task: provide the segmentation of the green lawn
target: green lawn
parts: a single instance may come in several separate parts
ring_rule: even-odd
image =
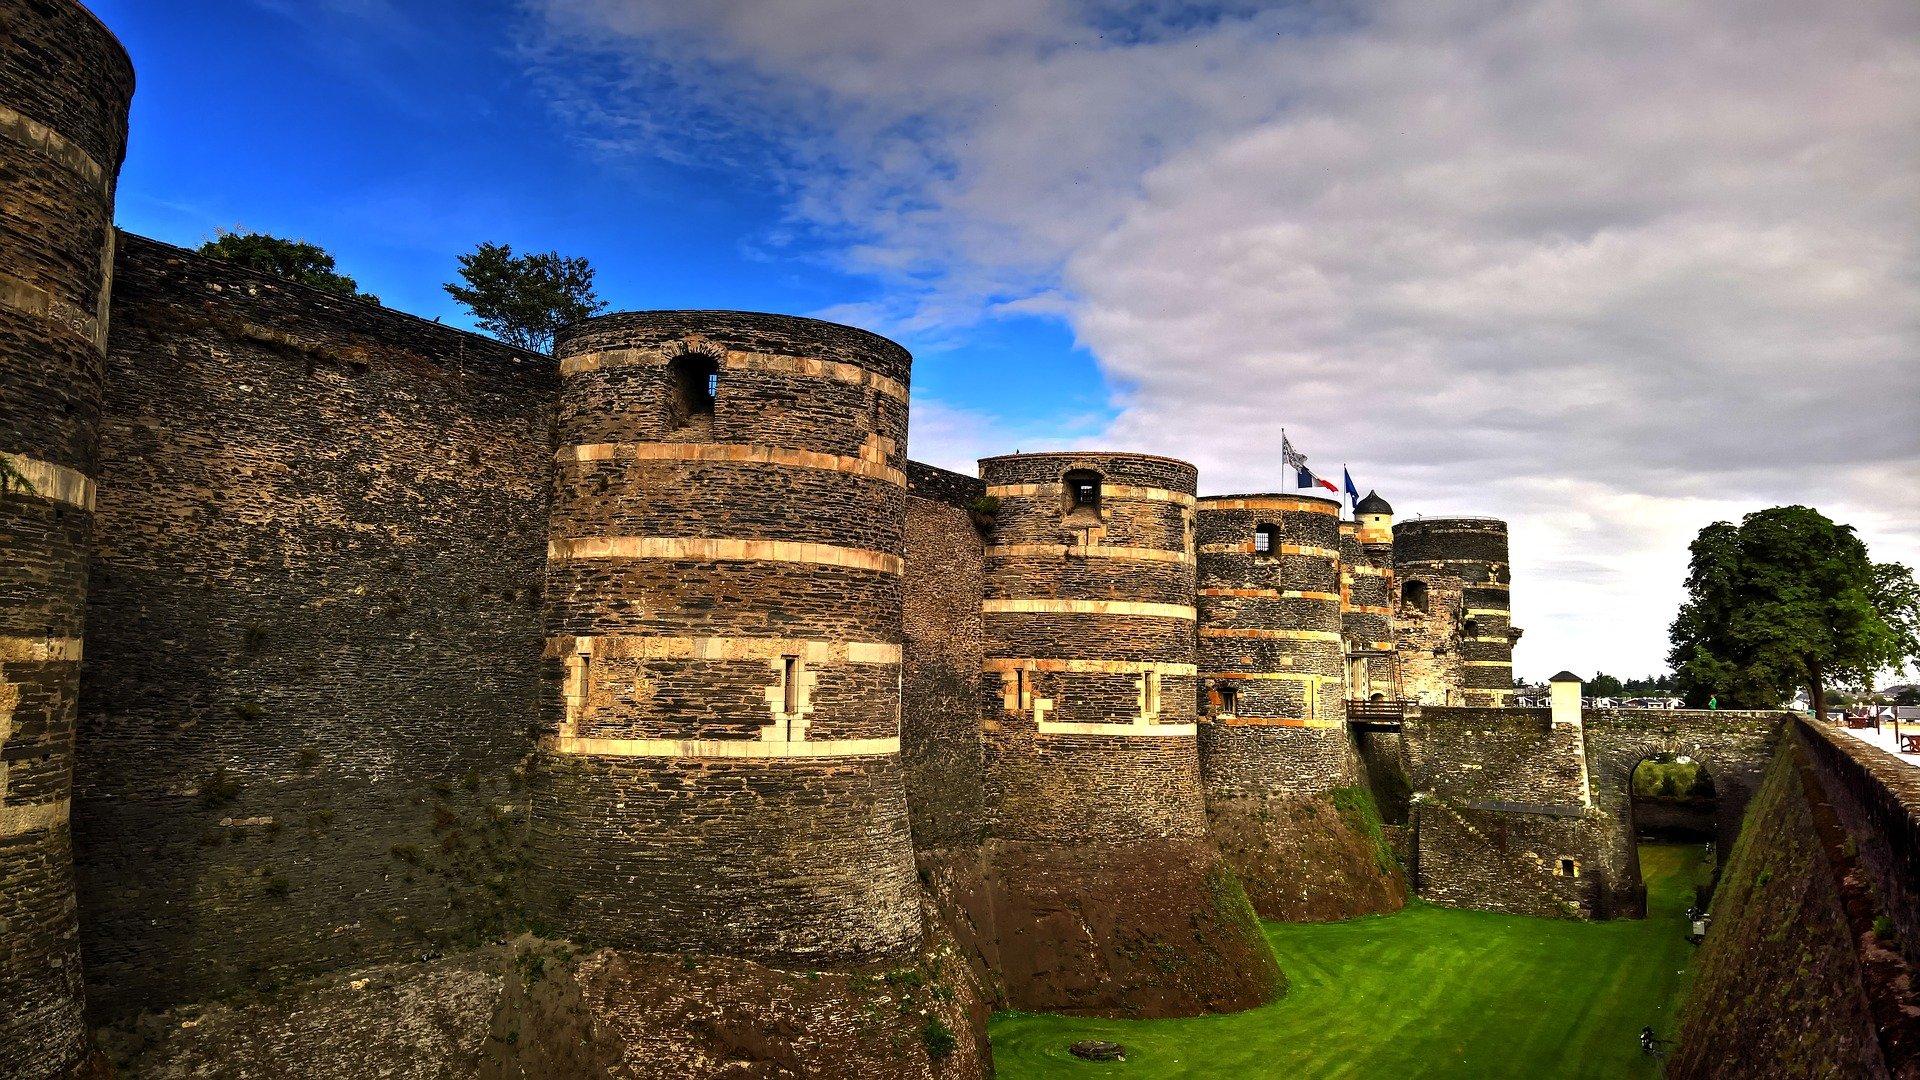
[[[1642,1056],[1636,1037],[1645,1024],[1670,1038],[1693,949],[1685,940],[1684,917],[1703,850],[1692,845],[1644,844],[1640,849],[1651,909],[1647,920],[1586,923],[1502,915],[1417,904],[1399,913],[1327,924],[1263,924],[1291,984],[1290,992],[1269,1006],[1234,1015],[1151,1021],[1098,1020],[1008,1012],[995,1015],[990,1027],[997,1076],[1009,1080],[1062,1077],[1251,1077],[1397,1080],[1410,1077],[1504,1078],[1657,1077],[1657,1062]],[[1125,1063],[1086,1063],[1067,1054],[1070,1042],[1091,1037],[1125,1045]]]

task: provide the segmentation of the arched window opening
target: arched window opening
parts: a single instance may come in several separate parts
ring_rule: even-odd
[[[1429,590],[1426,582],[1415,580],[1409,580],[1403,584],[1401,594],[1403,605],[1423,613],[1429,611]]]
[[[685,426],[713,416],[718,386],[718,366],[715,358],[703,354],[689,353],[675,358],[668,364],[672,387],[672,407],[674,426]]]
[[[1272,555],[1278,553],[1280,546],[1279,530],[1277,526],[1270,524],[1261,524],[1254,529],[1253,549],[1256,554],[1263,555]]]
[[[1068,514],[1073,515],[1089,515],[1097,518],[1100,512],[1102,479],[1099,473],[1089,470],[1075,470],[1067,473],[1063,479],[1066,492]]]

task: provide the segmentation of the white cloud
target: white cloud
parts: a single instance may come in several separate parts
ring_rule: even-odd
[[[961,327],[1003,308],[1057,311],[1099,360],[1125,407],[1105,441],[1196,461],[1208,491],[1272,488],[1280,425],[1321,465],[1344,459],[1403,511],[1493,513],[1513,521],[1522,671],[1659,668],[1690,535],[1707,521],[1782,502],[1806,502],[1860,527],[1878,558],[1920,559],[1920,8],[1900,1],[1412,0],[1268,10],[917,0],[668,4],[544,0],[549,55],[595,57],[598,80],[551,79],[559,99],[611,145],[646,153],[733,152],[791,192],[794,220],[894,286],[894,303],[870,316],[896,328]],[[1006,433],[920,405],[913,452],[951,454]]]

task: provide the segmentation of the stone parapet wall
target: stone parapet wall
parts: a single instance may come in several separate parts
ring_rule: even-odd
[[[1855,839],[1861,863],[1870,876],[1884,913],[1896,927],[1895,937],[1910,962],[1920,963],[1920,771],[1827,725],[1803,716],[1794,721],[1809,759],[1842,826]]]
[[[80,941],[77,924],[70,809],[90,554],[95,532],[99,421],[112,270],[114,185],[124,156],[133,73],[124,49],[89,12],[69,0],[0,0],[0,598],[0,886],[0,1078],[42,1077],[62,1073],[85,1053]]]
[[[105,1017],[263,987],[344,967],[444,950],[500,932],[517,917],[526,797],[520,776],[545,699],[539,585],[546,554],[554,377],[549,359],[401,313],[122,233],[115,280],[74,814],[86,961],[96,1013]]]
[[[532,836],[546,882],[542,907],[571,931],[629,947],[707,952],[766,960],[857,963],[902,955],[918,942],[921,930],[900,754],[901,629],[905,570],[907,353],[867,332],[806,319],[732,312],[647,312],[609,315],[572,326],[559,343],[558,447],[546,586],[549,659],[562,671],[557,727],[543,739]]]

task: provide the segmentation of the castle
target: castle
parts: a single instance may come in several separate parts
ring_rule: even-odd
[[[1642,756],[1683,744],[1716,765],[1728,838],[1779,737],[1779,718],[1726,714],[1679,737],[1620,716],[1513,709],[1507,529],[1487,518],[1394,520],[1377,494],[1342,521],[1338,502],[1301,493],[1200,496],[1193,465],[1133,452],[1015,454],[983,460],[974,478],[908,460],[909,354],[875,334],[809,319],[732,312],[635,312],[596,317],[566,330],[550,358],[113,230],[112,205],[134,76],[108,31],[70,0],[0,0],[0,389],[0,587],[0,991],[0,1078],[60,1076],[88,1054],[88,1026],[365,966],[476,950],[523,924],[621,956],[719,957],[728,972],[861,972],[945,957],[956,996],[926,1006],[964,1033],[959,1059],[984,1069],[979,1027],[989,1005],[1143,1017],[1251,1007],[1282,983],[1253,918],[1338,918],[1399,907],[1412,887],[1438,901],[1554,915],[1632,914],[1637,878],[1626,789]],[[670,1022],[636,1006],[638,958],[585,993],[627,1047]],[[851,1006],[824,998],[805,1033],[832,1028]],[[651,986],[718,977],[650,967]]]

